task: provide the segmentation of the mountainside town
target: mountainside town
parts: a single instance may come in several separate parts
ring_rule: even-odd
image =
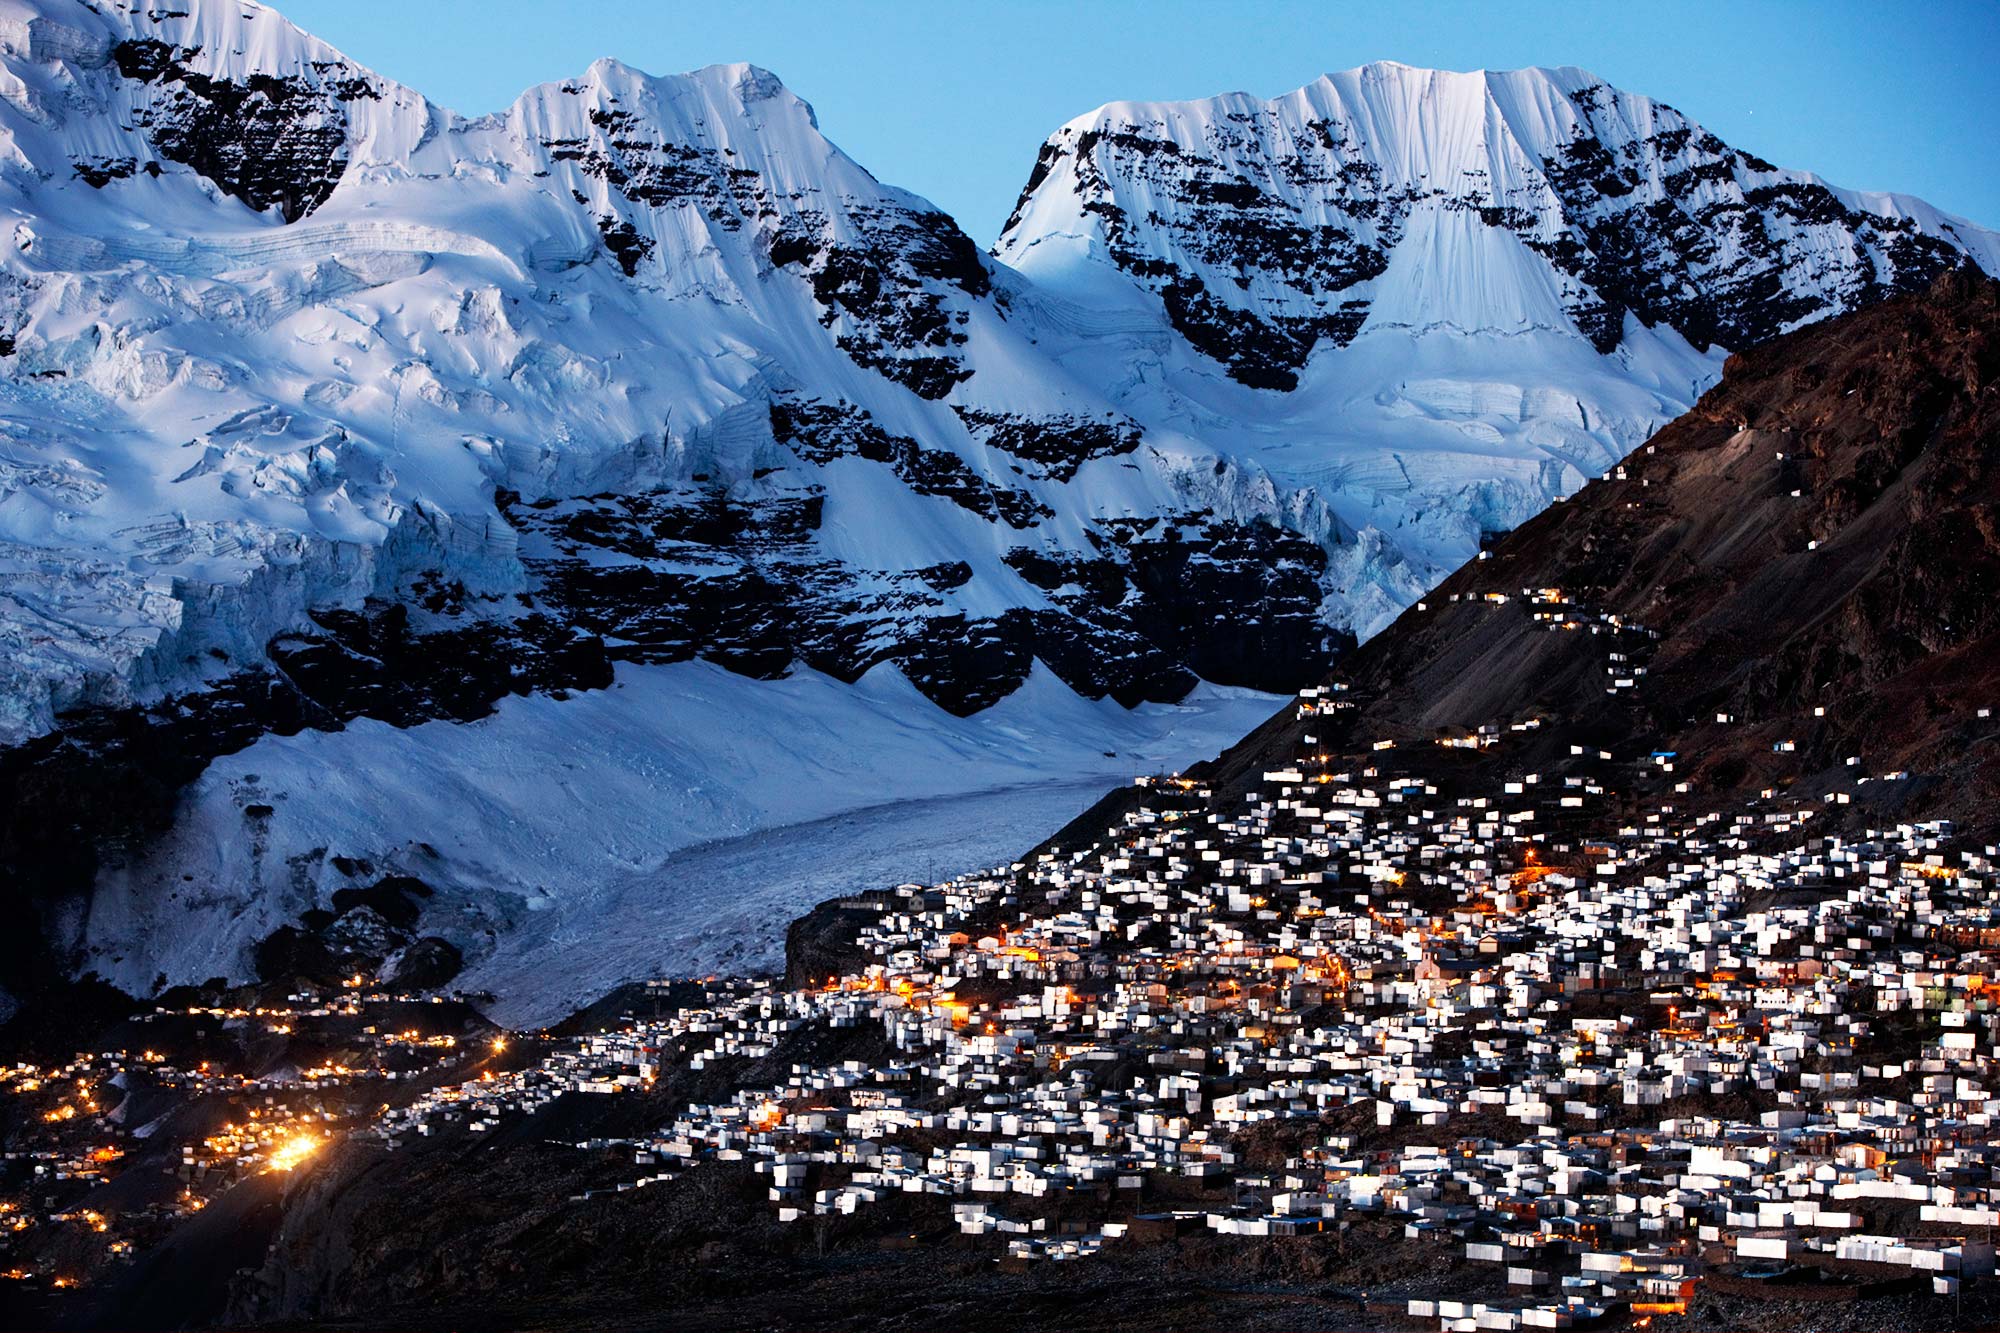
[[[1059,22],[1003,6],[627,6],[317,6],[351,56],[259,0],[0,0],[0,614],[0,1330],[397,1330],[401,1333],[1947,1333],[2000,1328],[2000,242],[1990,155],[2000,11],[1965,0],[1808,25],[1780,7],[1397,4],[1067,7]],[[1583,68],[1704,101],[1699,119]],[[1055,129],[994,176],[1023,125]]]
[[[311,1156],[340,1134],[386,1148],[532,1134],[566,1104],[647,1093],[705,1071],[724,1070],[726,1096],[684,1102],[648,1131],[576,1139],[573,1153],[628,1164],[569,1202],[677,1186],[736,1162],[757,1172],[780,1223],[865,1215],[901,1195],[933,1196],[998,1269],[1065,1263],[1205,1232],[1248,1241],[1383,1235],[1454,1262],[1448,1295],[1420,1269],[1344,1297],[1363,1320],[1453,1330],[1671,1325],[1710,1295],[1748,1302],[1983,1302],[1999,1215],[1988,1086],[2000,1025],[2000,924],[1989,895],[1999,848],[1967,845],[1941,822],[1835,832],[1850,790],[1707,809],[1682,796],[1625,815],[1634,773],[1670,784],[1678,757],[1586,753],[1487,790],[1447,775],[1459,755],[1496,759],[1534,726],[1493,727],[1419,757],[1388,744],[1362,760],[1322,752],[1320,731],[1349,706],[1337,685],[1304,691],[1293,706],[1294,759],[1230,802],[1189,778],[1143,779],[1115,827],[1092,845],[930,887],[910,885],[837,905],[868,963],[791,989],[771,980],[656,983],[626,997],[626,1013],[578,1035],[507,1035],[456,1035],[410,1021],[366,1024],[367,1056],[222,1088],[252,1102],[243,1121],[212,1128],[165,1158],[185,1211],[218,1176],[315,1170]],[[94,1199],[133,1184],[120,1166],[194,1122],[104,1114],[89,1090],[101,1081],[133,1099],[208,1076],[149,1048],[8,1074],[9,1090],[35,1102],[53,1144],[88,1123],[95,1148],[10,1153],[5,1246],[15,1283],[66,1285],[115,1270],[141,1223]],[[237,1025],[399,1015],[408,1004],[355,981],[347,994],[276,1012],[210,1012]],[[846,1029],[877,1056],[798,1062],[771,1083],[729,1082],[726,1071]],[[74,1223],[103,1239],[89,1267],[57,1272],[39,1233]],[[1857,773],[1852,791],[1905,777]]]
[[[609,1095],[661,1078],[663,1066],[769,1054],[802,1028],[880,1027],[892,1058],[794,1067],[790,1079],[686,1110],[630,1144],[635,1189],[726,1159],[753,1161],[781,1221],[860,1211],[897,1192],[946,1196],[960,1232],[992,1238],[996,1263],[1065,1262],[1202,1229],[1245,1238],[1341,1234],[1365,1219],[1392,1218],[1407,1236],[1491,1267],[1491,1296],[1454,1300],[1369,1294],[1365,1308],[1463,1330],[1587,1326],[1611,1317],[1681,1315],[1707,1278],[1729,1290],[1815,1301],[1894,1291],[1957,1298],[1962,1281],[1993,1274],[1995,1205],[1987,1070],[2000,1024],[1992,1002],[2000,929],[1988,892],[1996,848],[1964,848],[1938,823],[1822,836],[1821,807],[1774,799],[1692,817],[1665,803],[1628,826],[1601,819],[1620,767],[1593,753],[1489,795],[1452,797],[1390,763],[1333,772],[1304,731],[1299,759],[1228,813],[1210,813],[1185,780],[1167,780],[1096,849],[854,904],[870,966],[808,987],[716,986],[697,1007],[575,1040],[532,1067],[431,1092],[380,1122],[386,1137],[484,1131],[567,1093]],[[1300,717],[1341,706],[1339,694],[1306,691]]]

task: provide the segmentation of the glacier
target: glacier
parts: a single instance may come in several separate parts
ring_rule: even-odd
[[[408,874],[434,888],[424,925],[461,945],[470,964],[459,984],[492,992],[507,1022],[549,1022],[631,978],[780,968],[786,924],[823,899],[925,876],[1004,865],[1093,803],[1107,788],[1212,755],[1266,718],[1283,701],[1257,692],[1202,684],[1182,703],[1123,706],[1080,697],[1043,668],[998,705],[961,719],[926,699],[889,665],[850,686],[809,670],[768,682],[691,662],[621,667],[613,686],[559,702],[544,695],[507,700],[486,720],[401,727],[366,720],[340,731],[269,737],[212,764],[188,790],[172,832],[112,871],[70,923],[85,966],[136,994],[229,973],[259,940],[357,880],[333,855],[367,849],[366,879]]]

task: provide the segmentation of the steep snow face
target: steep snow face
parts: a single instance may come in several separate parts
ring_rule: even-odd
[[[1217,503],[1218,456],[1195,440],[1133,420],[1041,350],[1010,297],[1026,289],[921,198],[880,184],[822,137],[810,108],[766,72],[740,64],[658,79],[605,60],[575,80],[532,89],[504,114],[467,122],[358,67],[254,3],[127,9],[72,0],[3,0],[0,15],[0,208],[13,215],[0,255],[0,645],[0,741],[46,732],[65,708],[141,702],[264,663],[274,635],[321,636],[324,609],[407,603],[423,621],[551,615],[631,661],[680,660],[698,653],[763,676],[803,663],[847,680],[891,659],[930,697],[962,712],[989,704],[1023,682],[1038,657],[1091,696],[1174,699],[1198,676],[1279,687],[1319,668],[1336,633],[1322,611],[1320,543],[1284,528],[1281,497],[1256,483]]]

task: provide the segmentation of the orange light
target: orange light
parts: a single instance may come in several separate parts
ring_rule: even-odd
[[[323,1141],[306,1131],[295,1135],[274,1149],[267,1160],[269,1170],[289,1172],[315,1154],[323,1145]]]

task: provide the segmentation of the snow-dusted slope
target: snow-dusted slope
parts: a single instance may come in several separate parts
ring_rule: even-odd
[[[505,700],[492,717],[466,724],[436,721],[405,729],[367,720],[340,732],[267,738],[214,764],[189,790],[175,828],[142,856],[108,874],[76,928],[84,964],[133,991],[243,972],[255,943],[345,889],[404,874],[431,886],[423,928],[451,937],[469,957],[467,984],[502,996],[502,1019],[547,1022],[624,981],[654,975],[781,966],[786,923],[826,898],[924,876],[1005,864],[1119,783],[1215,753],[1268,717],[1277,698],[1205,684],[1179,706],[1083,700],[1042,668],[1008,699],[967,719],[944,712],[887,665],[849,686],[807,670],[781,681],[753,681],[704,663],[622,667],[614,686],[559,702],[545,697]]]
[[[2000,268],[1994,235],[1900,197],[1851,195],[1735,154],[1669,110],[1569,71],[1463,76],[1371,65],[1278,99],[1104,108],[1052,138],[995,259],[921,198],[878,182],[825,138],[807,104],[748,64],[657,78],[609,61],[469,121],[359,67],[250,0],[0,0],[0,746],[0,779],[13,784],[0,877],[37,893],[99,881],[96,921],[138,920],[120,975],[146,974],[161,830],[175,848],[218,823],[172,804],[178,785],[271,731],[478,720],[508,693],[544,692],[551,717],[633,669],[704,660],[748,677],[854,681],[887,668],[951,713],[977,715],[1046,675],[1088,699],[1174,701],[1200,680],[1275,689],[1315,676],[1346,636],[1369,634],[1477,548],[1612,464],[1713,380],[1727,348],[1918,281],[1961,255]],[[478,784],[477,745],[437,744],[442,772],[391,764],[373,818],[319,827],[298,803],[273,811],[264,844],[376,860],[420,835],[397,784]],[[906,796],[882,709],[857,713],[848,796],[863,805]],[[223,857],[202,892],[253,921],[263,880]],[[292,887],[309,897],[335,885],[317,868]],[[724,764],[730,738],[709,730],[705,763]],[[236,937],[209,932],[224,971]],[[327,747],[357,763],[386,751]]]

